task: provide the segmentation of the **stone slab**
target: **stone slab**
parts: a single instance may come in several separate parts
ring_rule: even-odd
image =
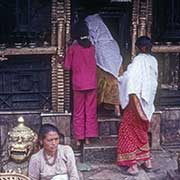
[[[149,130],[151,134],[151,149],[155,149],[159,150],[161,149],[160,142],[161,136],[160,132],[161,116],[162,112],[155,112],[152,117],[151,123],[150,124],[150,128]]]
[[[140,172],[137,177],[129,176],[121,174],[119,171],[115,171],[114,169],[110,170],[108,169],[106,169],[102,171],[98,173],[97,173],[94,175],[88,178],[88,180],[150,180],[146,173],[144,171],[140,171]]]
[[[180,180],[180,172],[179,172],[176,170],[174,170],[170,169],[169,171],[168,169],[167,176],[167,180]]]
[[[100,138],[101,137],[94,139],[90,145],[84,145],[82,152],[83,160],[83,162],[99,162],[103,163],[104,162],[109,163],[107,162],[112,162],[116,161],[117,147],[116,148],[117,142],[117,137],[108,137]]]
[[[161,122],[161,142],[163,145],[170,144],[180,143],[180,120],[179,122],[180,114],[180,108],[164,108],[166,109],[162,109]]]
[[[103,147],[99,147],[85,148],[83,150],[83,162],[100,162],[104,163],[107,162],[105,163],[114,162],[116,159],[116,154],[117,150],[116,147],[107,147],[107,146],[105,147],[101,146]]]
[[[148,173],[145,172],[144,169],[139,166],[140,173],[139,174],[137,177],[134,177],[123,174],[118,166],[115,165],[115,160],[114,163],[96,163],[94,162],[90,163],[91,170],[85,171],[82,172],[84,180],[168,180],[167,177],[167,173],[169,170],[173,170],[177,169],[176,155],[174,153],[172,154],[168,152],[164,151],[153,151],[152,153],[151,151],[152,159],[152,163],[153,167],[152,172]]]

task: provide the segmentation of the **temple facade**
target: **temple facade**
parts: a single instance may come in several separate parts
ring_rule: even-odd
[[[99,13],[105,23],[118,43],[124,60],[123,64],[125,69],[135,54],[135,42],[138,36],[147,35],[153,39],[154,45],[152,49],[153,53],[158,59],[159,71],[159,80],[158,91],[156,99],[156,111],[153,116],[154,120],[150,130],[152,143],[152,147],[159,149],[162,146],[173,148],[180,147],[180,51],[180,4],[179,0],[89,0],[29,0],[25,1],[21,0],[12,1],[8,0],[2,0],[0,3],[0,18],[1,22],[0,27],[0,149],[2,149],[7,137],[7,132],[17,124],[17,118],[22,115],[25,120],[25,124],[37,131],[42,123],[50,122],[57,125],[64,136],[64,142],[70,145],[72,138],[71,124],[72,108],[71,74],[63,69],[62,65],[59,62],[64,60],[65,53],[68,46],[71,41],[71,28],[73,23],[84,18],[88,15],[94,13]],[[118,126],[121,120],[103,115],[98,115],[99,127],[99,132],[101,137],[106,139],[104,143],[107,143],[107,139],[116,138]],[[84,147],[83,152],[89,153],[88,147]],[[88,156],[84,154],[84,159],[88,161]],[[114,143],[110,148],[114,148]]]

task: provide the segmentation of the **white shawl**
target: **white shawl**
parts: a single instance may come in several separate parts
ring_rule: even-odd
[[[139,99],[142,106],[144,112],[149,120],[150,121],[153,113],[155,109],[154,106],[154,101],[157,88],[157,82],[158,74],[157,61],[155,57],[148,54],[139,54],[134,58],[132,62],[128,67],[127,71],[125,71],[123,75],[119,77],[119,83],[120,99],[121,105],[123,109],[128,105],[129,99],[129,95],[132,94],[136,94]]]
[[[85,18],[85,20],[87,24],[89,29],[90,39],[93,44],[94,44],[96,51],[96,64],[102,69],[107,72],[108,72],[117,78],[119,74],[119,70],[122,63],[122,56],[121,56],[119,47],[117,43],[112,36],[109,30],[101,18],[98,14],[93,14],[95,15],[90,15]]]

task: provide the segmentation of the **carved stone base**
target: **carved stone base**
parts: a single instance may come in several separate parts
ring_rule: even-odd
[[[151,149],[155,150],[159,150],[161,149],[160,142],[160,135],[161,137],[160,132],[161,116],[162,112],[161,111],[157,111],[153,114],[152,119],[150,124],[150,128],[149,131],[151,134]]]
[[[161,126],[161,140],[163,145],[175,145],[180,144],[180,123],[179,119],[180,115],[180,108],[178,107],[175,107],[171,108],[166,108],[162,109],[163,112],[161,118],[162,119]]]

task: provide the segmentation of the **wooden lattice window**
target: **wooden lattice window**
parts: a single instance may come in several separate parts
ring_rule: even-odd
[[[46,111],[51,109],[51,67],[49,57],[45,56],[39,56],[19,56],[9,57],[8,61],[1,62],[0,71],[0,111],[11,110],[46,110]]]

